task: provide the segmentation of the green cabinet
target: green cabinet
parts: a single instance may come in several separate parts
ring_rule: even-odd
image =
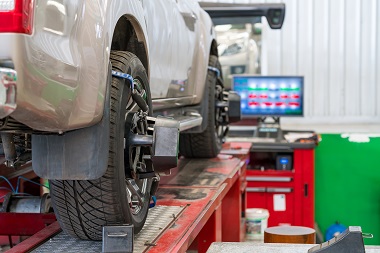
[[[365,239],[365,244],[370,245],[380,245],[380,137],[369,137],[369,143],[365,135],[364,138],[352,138],[353,140],[339,134],[322,134],[322,139],[315,151],[315,209],[316,221],[324,234],[331,224],[337,221],[346,226],[361,226],[363,232],[372,233],[375,237],[372,239]]]

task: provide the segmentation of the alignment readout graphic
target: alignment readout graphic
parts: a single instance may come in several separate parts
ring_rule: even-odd
[[[303,116],[303,77],[285,77],[277,76],[279,77],[256,76],[234,76],[233,81],[233,90],[237,92],[241,97],[241,106],[242,114],[246,116]]]

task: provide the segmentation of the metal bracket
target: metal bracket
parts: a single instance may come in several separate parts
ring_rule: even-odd
[[[208,66],[208,70],[212,71],[216,73],[218,78],[221,76],[220,70],[217,68],[210,66]]]
[[[227,97],[228,95],[228,119],[229,123],[237,122],[241,120],[241,98],[237,93],[233,91],[229,91]]]
[[[152,196],[151,199],[152,197],[152,202],[149,204],[149,208],[152,208],[156,206],[157,200],[156,196]]]
[[[156,118],[154,128],[154,136],[153,149],[154,155],[152,158],[153,164],[156,172],[163,172],[178,166],[179,133],[179,121],[159,116]]]
[[[102,252],[107,253],[115,253],[119,252],[128,253],[133,253],[133,240],[134,238],[133,225],[125,225],[123,226],[107,226],[103,227],[103,233]]]
[[[130,81],[132,91],[133,89],[134,91],[134,80],[132,76],[126,73],[124,73],[112,70],[112,76],[113,76],[125,79]]]
[[[125,79],[129,81],[131,86],[132,96],[133,100],[137,103],[143,112],[148,112],[149,108],[149,107],[146,102],[141,95],[135,88],[135,83],[134,78],[130,75],[126,73],[116,71],[112,70],[112,76],[113,76]]]

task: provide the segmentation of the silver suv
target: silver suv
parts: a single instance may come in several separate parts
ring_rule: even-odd
[[[215,35],[210,17],[195,0],[129,0],[125,1],[75,0],[54,0],[44,1],[22,0],[0,0],[0,128],[2,144],[7,166],[17,168],[32,160],[34,170],[40,177],[49,179],[53,206],[58,220],[63,230],[73,236],[85,239],[100,240],[102,225],[133,223],[136,232],[140,231],[145,221],[151,197],[155,194],[161,176],[177,165],[178,147],[181,155],[191,158],[200,157],[213,157],[218,154],[229,121],[239,119],[239,110],[227,110],[234,101],[239,108],[239,96],[224,91]],[[205,7],[218,13],[227,9],[211,9],[206,3]],[[266,8],[260,15],[267,15],[271,10]],[[283,6],[276,5],[275,10],[283,11]]]

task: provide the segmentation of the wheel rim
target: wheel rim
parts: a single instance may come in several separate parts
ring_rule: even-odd
[[[148,179],[138,179],[138,172],[146,172],[147,165],[144,159],[144,155],[151,155],[151,147],[133,146],[129,141],[130,135],[146,135],[147,131],[147,127],[146,121],[141,120],[140,114],[143,113],[131,97],[127,104],[125,119],[124,149],[124,158],[125,178],[127,197],[128,204],[132,214],[136,215],[144,209],[144,205],[148,202],[149,193],[147,196],[148,186]],[[134,82],[137,89],[146,100],[146,93],[139,79],[135,79]]]
[[[224,137],[225,129],[225,124],[223,124],[225,121],[225,116],[226,112],[221,108],[217,106],[216,105],[219,102],[223,102],[223,89],[221,85],[219,84],[217,84],[215,89],[215,135],[217,139],[220,142],[222,142]]]

